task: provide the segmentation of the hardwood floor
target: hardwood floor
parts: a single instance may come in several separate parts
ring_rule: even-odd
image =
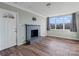
[[[2,51],[1,50],[0,55],[5,56],[79,56],[79,41],[72,40],[68,40],[56,38],[47,37],[43,37],[41,41],[40,39],[39,42],[32,43],[31,45],[23,45],[15,47],[10,48]]]

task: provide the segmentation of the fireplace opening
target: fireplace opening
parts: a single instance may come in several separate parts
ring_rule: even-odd
[[[31,30],[31,37],[38,37],[38,30]]]

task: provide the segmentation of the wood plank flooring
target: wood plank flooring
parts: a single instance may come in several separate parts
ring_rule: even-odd
[[[15,47],[10,48],[2,51],[0,51],[0,55],[5,56],[79,56],[79,41],[69,40],[62,39],[56,38],[47,37],[43,37],[43,39],[42,37],[40,41],[39,39],[39,42],[32,43],[31,45],[23,45]]]

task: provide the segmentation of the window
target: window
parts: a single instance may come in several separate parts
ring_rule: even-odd
[[[70,16],[65,16],[64,22],[65,26],[65,29],[70,29],[70,26],[72,17]]]
[[[56,20],[56,29],[63,29],[63,21],[62,17],[57,17]]]
[[[55,29],[55,18],[49,18],[52,20],[49,20],[50,28],[51,29]]]
[[[63,16],[51,17],[49,19],[49,23],[50,29],[70,29],[71,19],[72,21],[72,15],[66,15],[68,16]]]

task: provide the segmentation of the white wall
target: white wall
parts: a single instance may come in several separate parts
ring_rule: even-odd
[[[40,25],[41,29],[41,36],[46,36],[46,32],[47,34],[46,29],[46,19],[40,16],[38,16],[34,14],[24,11],[21,10],[11,6],[1,3],[0,4],[0,8],[6,9],[12,11],[16,12],[17,14],[17,20],[18,18],[17,23],[17,41],[18,45],[23,44],[25,41],[25,26],[23,25],[27,24],[31,24]],[[32,21],[32,17],[36,17],[37,19],[37,21],[33,22],[35,21]]]
[[[20,40],[17,42],[23,43],[21,42],[25,42],[25,26],[23,25],[27,24],[31,24],[40,25],[41,29],[41,36],[45,36],[46,34],[46,23],[45,18],[37,16],[33,14],[26,12],[20,12],[19,15],[19,23],[18,27],[19,25],[18,32],[18,37],[16,37]],[[37,21],[32,21],[32,18],[33,16],[37,18]]]
[[[68,30],[63,30],[55,29],[57,30],[51,29],[53,30],[49,30],[47,35],[50,36],[60,37],[65,38],[78,40],[77,35],[77,33],[75,32],[71,32]]]

